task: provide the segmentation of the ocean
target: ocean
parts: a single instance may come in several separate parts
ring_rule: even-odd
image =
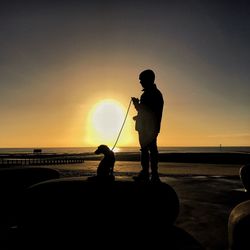
[[[236,146],[238,147],[230,146],[225,146],[209,147],[205,146],[207,147],[160,147],[158,148],[160,153],[172,153],[177,152],[175,153],[196,152],[235,152],[250,153],[250,147],[242,146]],[[43,153],[60,154],[71,154],[90,153],[94,152],[96,148],[94,147],[41,147],[41,148]],[[33,153],[34,148],[0,148],[0,154],[6,154]],[[139,147],[120,147],[115,149],[116,152],[137,152],[140,150]]]

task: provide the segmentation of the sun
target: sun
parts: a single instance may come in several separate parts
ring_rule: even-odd
[[[93,112],[92,117],[92,121],[93,127],[99,135],[106,139],[114,139],[118,134],[122,124],[125,115],[122,107],[117,103],[111,100],[105,100],[96,105],[96,107]]]
[[[121,128],[125,118],[126,111],[123,105],[117,101],[112,99],[105,99],[95,104],[89,113],[88,120],[88,128],[87,135],[89,144],[93,145],[94,144],[106,144],[111,147],[113,146],[116,140]],[[125,126],[121,136],[119,142],[125,143],[129,141],[129,124],[125,124]]]

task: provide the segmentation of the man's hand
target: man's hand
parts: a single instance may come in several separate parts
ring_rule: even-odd
[[[139,99],[134,97],[130,98],[132,99],[134,105],[139,104]]]
[[[139,99],[134,97],[132,97],[132,99],[135,109],[138,111],[140,104],[139,103]]]

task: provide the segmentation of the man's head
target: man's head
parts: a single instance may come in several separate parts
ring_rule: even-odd
[[[139,79],[141,84],[143,88],[146,88],[154,84],[155,78],[155,74],[152,70],[148,69],[143,71],[142,71],[139,76]]]

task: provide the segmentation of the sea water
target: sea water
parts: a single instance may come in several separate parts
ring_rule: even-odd
[[[250,153],[250,147],[244,146],[236,146],[238,147],[229,146],[225,147],[221,146],[213,147],[214,146],[209,147],[205,146],[207,147],[158,147],[160,153],[171,153],[198,152],[235,152]],[[53,147],[45,148],[47,147],[41,148],[38,149],[42,149],[42,153],[61,154],[75,154],[88,153],[92,153],[97,149],[94,147]],[[6,154],[33,153],[34,148],[0,148],[0,154]],[[126,152],[130,153],[135,152],[139,152],[141,148],[137,147],[119,147],[114,150],[117,152]]]

